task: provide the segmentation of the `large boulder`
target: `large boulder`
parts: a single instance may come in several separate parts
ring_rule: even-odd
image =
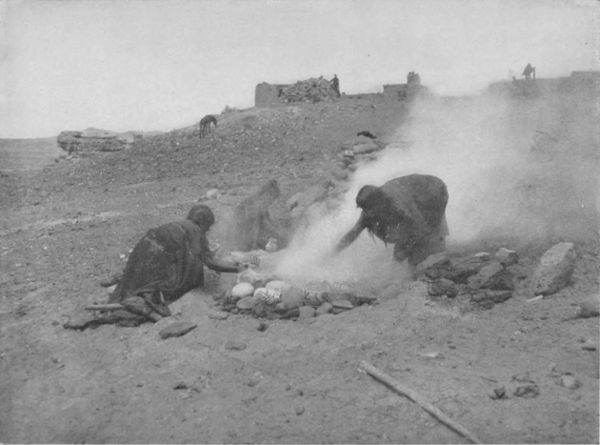
[[[534,273],[532,280],[533,290],[535,294],[549,295],[556,292],[568,284],[574,270],[577,257],[577,254],[573,244],[568,242],[562,242],[555,245],[546,251],[541,258],[539,264]]]

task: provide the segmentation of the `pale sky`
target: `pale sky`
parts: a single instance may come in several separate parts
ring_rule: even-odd
[[[529,61],[536,67],[538,77],[568,76],[572,70],[600,70],[600,2],[591,0],[263,0],[34,1],[0,0],[0,138],[54,136],[62,130],[80,130],[91,126],[112,130],[168,130],[192,124],[208,113],[220,113],[226,105],[239,108],[253,107],[255,85],[261,82],[290,83],[311,77],[339,75],[341,90],[350,93],[382,91],[382,84],[405,82],[408,71],[418,71],[424,84],[440,94],[462,94],[480,89],[489,82],[508,78],[511,71],[518,76]]]

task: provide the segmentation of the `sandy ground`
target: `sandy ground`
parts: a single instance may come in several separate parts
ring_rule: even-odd
[[[428,297],[423,282],[403,282],[373,305],[303,321],[269,320],[265,331],[257,329],[261,320],[234,313],[221,320],[215,296],[235,277],[213,275],[209,288],[192,291],[171,306],[173,317],[134,328],[106,325],[80,332],[64,329],[62,325],[89,303],[107,299],[98,282],[124,267],[122,258],[148,228],[182,217],[194,201],[210,188],[217,187],[225,194],[210,203],[219,221],[265,177],[277,177],[286,197],[332,175],[330,165],[343,141],[362,129],[391,136],[406,113],[405,103],[384,104],[363,98],[335,103],[233,113],[215,135],[198,142],[183,131],[159,137],[127,153],[106,154],[53,164],[43,171],[3,179],[6,192],[2,206],[2,299],[0,303],[0,438],[1,442],[136,443],[461,443],[466,441],[413,403],[358,370],[359,363],[365,359],[414,391],[487,443],[598,443],[598,318],[563,320],[576,312],[576,303],[598,293],[598,243],[577,242],[579,256],[571,284],[551,297],[529,303],[528,278],[547,244],[519,251],[522,278],[513,297],[489,310],[464,307],[453,301]],[[175,320],[196,322],[198,327],[183,337],[161,340],[157,332]],[[536,383],[540,394],[530,399],[513,395],[517,386]],[[581,384],[576,390],[561,386],[561,376],[571,373]],[[508,398],[493,401],[489,394],[504,385]],[[211,238],[218,241],[226,230],[218,221]],[[230,349],[228,342],[239,343],[238,349]]]

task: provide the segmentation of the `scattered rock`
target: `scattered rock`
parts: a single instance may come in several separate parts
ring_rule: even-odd
[[[454,298],[458,293],[458,289],[456,285],[452,280],[441,278],[427,284],[428,292],[429,296],[439,296],[446,295],[450,298]]]
[[[519,386],[514,390],[514,394],[516,397],[527,398],[533,398],[537,397],[540,393],[539,387],[535,384],[530,384],[524,385]]]
[[[354,155],[366,154],[382,150],[382,148],[380,145],[373,141],[368,141],[368,142],[357,144],[353,146],[352,151]]]
[[[450,261],[445,253],[438,253],[429,256],[422,262],[417,265],[415,272],[417,276],[424,275],[432,279],[436,279],[445,276],[445,273],[447,273],[451,266],[451,262]]]
[[[490,398],[494,400],[498,400],[501,399],[506,398],[506,389],[504,386],[500,386],[502,387],[494,388],[493,390],[491,394],[490,393]]]
[[[509,266],[518,263],[519,258],[516,251],[504,248],[500,248],[496,253],[495,256],[498,261],[505,266]]]
[[[247,382],[247,386],[252,387],[253,387],[259,384],[263,378],[262,374],[260,372],[256,372]]]
[[[231,340],[228,340],[225,345],[225,349],[230,350],[238,351],[245,350],[248,346],[244,343]]]
[[[474,257],[475,258],[481,261],[489,261],[491,257],[490,253],[486,252],[479,252],[475,254]]]
[[[581,382],[572,375],[570,374],[565,374],[561,376],[560,385],[568,389],[573,390],[578,388],[581,386]]]
[[[326,302],[321,305],[321,307],[320,305],[316,311],[316,315],[318,316],[326,314],[331,312],[333,307],[331,303],[327,302]]]
[[[419,355],[422,357],[430,359],[443,358],[443,354],[442,354],[438,351],[434,351],[432,352],[420,353]]]
[[[179,382],[173,386],[173,389],[176,390],[184,390],[189,389],[188,385],[184,382]]]
[[[469,277],[478,273],[485,265],[489,264],[489,259],[490,255],[486,252],[480,252],[480,253],[470,256],[453,259],[451,267],[443,276],[457,283],[466,284]]]
[[[304,406],[300,405],[296,407],[295,410],[296,415],[299,416],[303,414],[305,410]]]
[[[575,265],[577,255],[573,244],[568,242],[561,242],[548,249],[542,256],[539,264],[533,275],[533,290],[535,294],[549,295],[554,293],[567,285],[572,275]]]
[[[231,296],[233,301],[236,301],[242,298],[248,297],[253,295],[254,291],[254,287],[250,283],[246,282],[241,282],[234,286],[231,291]]]
[[[189,322],[175,322],[166,327],[160,331],[159,330],[159,335],[162,339],[166,339],[172,337],[179,337],[184,335],[188,333],[197,327],[197,324]]]
[[[298,320],[303,320],[313,318],[315,315],[315,310],[313,307],[309,306],[303,306],[299,308],[299,313]]]

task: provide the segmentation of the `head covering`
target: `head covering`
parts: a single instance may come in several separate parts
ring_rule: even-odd
[[[207,206],[203,204],[197,204],[192,207],[188,214],[186,219],[191,221],[197,225],[206,229],[209,229],[213,225],[215,221],[215,217],[211,209]]]

